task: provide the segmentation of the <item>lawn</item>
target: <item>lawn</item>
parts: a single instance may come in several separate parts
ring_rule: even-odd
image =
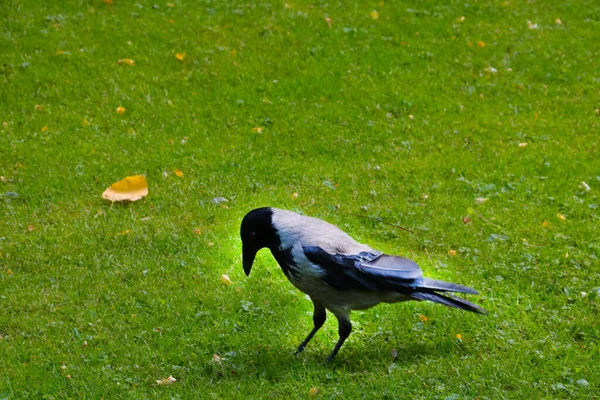
[[[0,6],[0,356],[0,398],[240,398],[430,398],[447,399],[600,398],[600,39],[600,8],[596,1],[286,1],[61,1],[3,0]],[[430,277],[475,287],[481,295],[468,297],[490,311],[485,317],[425,302],[385,305],[353,315],[354,331],[331,366],[322,365],[337,339],[337,323],[332,316],[302,355],[292,353],[312,327],[312,304],[287,281],[268,251],[260,252],[249,279],[242,271],[239,224],[247,211],[265,205],[294,210],[335,223],[360,241],[386,252],[413,258]],[[100,195],[112,183],[134,173],[147,176],[150,195],[132,204],[111,204]],[[169,386],[155,383],[171,375],[178,381]],[[212,203],[219,196],[229,202]]]

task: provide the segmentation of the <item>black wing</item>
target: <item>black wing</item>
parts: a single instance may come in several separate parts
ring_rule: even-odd
[[[362,252],[356,255],[331,254],[317,246],[308,246],[303,248],[306,257],[313,263],[324,269],[325,275],[322,279],[326,284],[341,290],[349,290],[353,289],[370,290],[410,291],[421,286],[424,280],[421,269],[414,261],[401,257],[388,255],[380,253]]]

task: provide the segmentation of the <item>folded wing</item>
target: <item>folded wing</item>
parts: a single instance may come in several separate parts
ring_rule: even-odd
[[[456,292],[472,294],[478,294],[475,290],[465,286],[423,277],[421,269],[414,261],[401,257],[375,252],[362,252],[356,255],[332,254],[316,246],[303,247],[306,257],[314,264],[319,265],[326,273],[321,279],[328,285],[341,290],[393,291],[406,295],[416,300],[426,300],[478,313],[486,313],[481,307],[467,301],[448,294],[443,295],[438,292]]]

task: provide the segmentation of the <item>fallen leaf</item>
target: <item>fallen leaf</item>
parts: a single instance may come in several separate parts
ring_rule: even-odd
[[[174,171],[177,176],[181,178],[185,177],[184,176],[184,174],[181,170],[177,169]]]
[[[142,175],[137,175],[133,176],[129,176],[113,184],[103,192],[102,197],[107,200],[113,201],[137,201],[148,194],[148,189],[146,177]]]
[[[587,192],[588,192],[592,189],[590,187],[586,182],[582,181],[580,187],[581,187]]]
[[[29,225],[27,229],[27,230],[31,232],[31,231],[35,230],[35,229],[34,225]]]
[[[10,269],[9,269],[5,272],[9,275],[13,275],[13,271]]]
[[[284,8],[289,9],[293,7],[289,4],[287,3],[286,3],[284,3]]]
[[[462,221],[463,221],[464,224],[469,224],[471,221],[469,217],[463,217]]]
[[[43,133],[44,132],[48,131],[48,126],[43,126],[40,131],[41,132]]]
[[[487,72],[494,74],[498,72],[499,71],[495,68],[491,66],[489,66],[485,68],[484,71]]]
[[[175,57],[179,60],[182,61],[185,59],[186,54],[184,53],[176,53]]]
[[[113,4],[113,0],[101,0],[106,4],[111,5]]]
[[[452,256],[450,257],[454,257],[458,254],[457,253],[456,251],[451,249],[451,250],[448,251],[448,255]]]
[[[543,221],[542,226],[546,228],[551,227],[551,223],[548,221]]]
[[[118,108],[117,106],[116,112],[121,115],[125,113],[126,109],[124,107],[120,106]]]
[[[258,133],[262,133],[263,129],[263,127],[254,127],[253,129],[252,127],[252,132]]]
[[[293,193],[291,197],[293,198],[291,199],[297,199],[299,196],[297,192]]]
[[[465,16],[462,16],[458,18],[457,21],[457,22],[461,23],[465,21]]]
[[[374,20],[378,20],[379,18],[379,13],[375,10],[374,10],[370,12],[370,17]]]
[[[210,247],[214,246],[214,243],[212,242],[210,242],[206,245],[209,247]]]
[[[526,142],[521,142],[523,143],[519,143],[518,146],[520,148],[524,148],[528,146],[528,143]]]
[[[478,41],[477,44],[478,47],[482,48],[486,47],[486,43],[482,41]]]
[[[332,26],[332,19],[330,17],[326,17],[324,18],[326,22],[331,29]]]
[[[421,322],[428,322],[429,320],[429,318],[422,314],[418,314],[418,316]]]
[[[85,339],[82,344],[83,347],[87,347],[88,345],[88,343]]]
[[[35,107],[34,105],[35,110],[42,110],[45,108],[41,105],[36,104]]]
[[[156,384],[159,385],[170,385],[176,382],[176,379],[172,376],[167,377],[169,378],[158,380],[156,380]]]
[[[128,228],[127,230],[123,230],[121,231],[121,235],[124,235],[122,236],[129,234],[131,232]]]
[[[565,221],[566,219],[566,217],[562,214],[558,213],[557,216],[560,220]]]
[[[233,283],[228,276],[229,275],[223,274],[222,273],[220,280],[221,278],[221,282],[227,286],[231,285]]]
[[[85,118],[83,120],[83,124],[84,126],[88,126],[90,125],[89,121]]]
[[[225,358],[218,356],[220,355],[214,354],[212,356],[212,361],[217,364],[222,364],[224,359]]]
[[[316,387],[312,387],[309,391],[309,397],[314,397],[318,395],[319,391],[320,390]]]
[[[130,59],[119,59],[117,62],[119,65],[124,64],[131,66],[135,65],[134,64],[134,60]]]
[[[201,232],[202,231],[198,228],[196,228],[195,227],[194,232],[195,235],[199,235]]]
[[[562,25],[562,21],[561,20],[557,18],[555,21],[556,24],[558,25]]]
[[[480,198],[476,198],[475,200],[477,204],[481,204],[489,200],[489,198],[488,198],[478,197]]]
[[[456,339],[461,340],[462,340],[462,335],[459,333],[458,332],[455,336]]]
[[[538,29],[538,25],[529,20],[527,20],[527,24],[529,29],[532,30]]]

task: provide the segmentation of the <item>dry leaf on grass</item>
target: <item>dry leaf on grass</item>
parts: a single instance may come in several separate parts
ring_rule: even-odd
[[[118,108],[117,106],[116,112],[121,115],[125,113],[126,110],[127,109],[121,106],[119,106]]]
[[[116,62],[120,65],[123,64],[125,64],[129,66],[133,66],[135,62],[131,59],[120,59]]]
[[[176,53],[175,57],[179,60],[182,61],[185,59],[186,54],[184,53]]]
[[[146,177],[142,175],[137,175],[133,176],[129,176],[113,184],[103,192],[102,197],[107,200],[113,201],[137,201],[148,194],[148,189]]]
[[[221,276],[221,282],[227,286],[231,285],[233,283],[228,276],[229,275],[224,274],[222,275]]]
[[[177,169],[174,171],[177,176],[181,178],[185,177],[184,176],[184,174],[181,170]]]
[[[172,376],[167,377],[169,378],[158,380],[156,380],[156,384],[159,385],[168,385],[172,384],[176,382],[176,379]]]

